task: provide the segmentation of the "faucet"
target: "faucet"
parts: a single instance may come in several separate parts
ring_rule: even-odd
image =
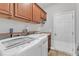
[[[12,37],[13,33],[13,28],[10,28],[9,33],[10,31],[10,37]]]
[[[23,32],[23,35],[27,35],[28,31],[28,27],[26,25],[25,27],[22,32]]]

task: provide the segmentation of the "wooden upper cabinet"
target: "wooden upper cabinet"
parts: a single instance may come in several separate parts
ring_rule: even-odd
[[[13,7],[11,3],[0,3],[0,13],[10,15],[12,14],[12,7]]]
[[[32,20],[32,3],[15,3],[15,11],[14,15],[17,17],[28,20]]]
[[[46,13],[40,6],[35,3],[33,5],[33,21],[38,22],[36,23],[40,23],[45,20],[46,20]]]
[[[33,4],[33,21],[39,23],[41,22],[40,10],[40,9],[37,4]]]
[[[16,18],[28,20],[35,23],[40,23],[44,20],[42,19],[46,19],[46,14],[43,9],[39,8],[41,7],[35,3],[0,3],[0,14],[3,14],[7,16],[8,15],[12,18]]]
[[[47,15],[45,11],[41,10],[40,13],[41,14],[41,18],[42,20],[46,20]]]

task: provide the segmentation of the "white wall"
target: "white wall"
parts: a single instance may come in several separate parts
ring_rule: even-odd
[[[26,22],[17,21],[10,19],[0,18],[0,33],[4,33],[9,32],[9,29],[12,28],[14,29],[14,32],[23,32],[21,31],[27,27],[29,28],[29,31],[34,31],[38,30],[38,29],[40,25],[38,24],[24,23]]]

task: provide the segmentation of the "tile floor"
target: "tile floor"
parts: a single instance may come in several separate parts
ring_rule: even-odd
[[[48,54],[48,56],[71,56],[69,54],[59,51],[55,50],[50,50]]]

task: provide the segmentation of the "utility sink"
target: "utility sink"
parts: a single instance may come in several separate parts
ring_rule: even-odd
[[[0,43],[6,48],[4,49],[10,49],[24,44],[29,44],[33,41],[39,38],[40,38],[46,34],[30,34],[32,35],[24,36],[15,37],[11,38],[5,39]]]
[[[2,42],[3,45],[8,49],[18,46],[25,44],[29,44],[30,43],[34,40],[35,40],[35,39],[28,37],[21,37],[23,38],[18,38],[6,41]]]

